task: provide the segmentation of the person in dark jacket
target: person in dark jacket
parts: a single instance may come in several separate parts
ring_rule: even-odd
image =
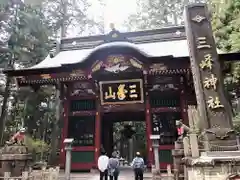
[[[119,168],[120,164],[118,158],[117,159],[117,154],[118,153],[114,152],[113,151],[112,156],[109,160],[108,167],[108,171],[110,179],[111,180],[118,180],[119,172]]]
[[[134,170],[135,180],[143,180],[144,165],[144,161],[140,154],[140,152],[138,152],[137,151],[136,156],[133,160],[131,166],[132,166]]]

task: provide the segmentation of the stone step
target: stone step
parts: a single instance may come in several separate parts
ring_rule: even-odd
[[[202,152],[201,155],[211,157],[227,157],[240,156],[240,151],[211,151],[209,152]]]

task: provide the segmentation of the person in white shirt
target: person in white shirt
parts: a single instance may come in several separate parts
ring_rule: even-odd
[[[100,172],[100,180],[103,180],[104,177],[104,180],[108,180],[108,168],[109,158],[103,150],[101,153],[101,155],[98,159],[98,168]]]

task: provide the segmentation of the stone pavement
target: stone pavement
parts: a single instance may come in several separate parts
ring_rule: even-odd
[[[99,180],[99,174],[93,173],[72,173],[71,176],[71,180]],[[120,172],[120,175],[118,180],[134,180],[134,176],[133,172],[129,171],[124,171]],[[144,176],[144,180],[151,180],[152,178],[151,173],[145,173]],[[64,179],[62,175],[63,175],[62,173],[60,174],[61,178],[59,179],[63,180]]]
[[[91,173],[71,173],[71,180],[100,180],[98,172],[93,173],[93,172]],[[120,174],[118,180],[134,180],[134,175],[133,171],[131,167],[120,167]],[[152,180],[152,173],[148,172],[145,172],[144,175],[144,180]],[[60,180],[65,180],[64,176],[64,172],[62,169],[60,172]]]

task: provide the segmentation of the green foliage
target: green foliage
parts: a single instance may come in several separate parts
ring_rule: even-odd
[[[49,145],[44,142],[44,141],[37,139],[36,140],[29,136],[26,136],[25,139],[25,144],[30,152],[33,152],[39,154],[37,153],[46,152],[49,150]]]
[[[168,26],[180,25],[183,24],[183,14],[184,6],[189,2],[186,0],[166,0],[162,1],[158,0],[141,0],[139,1],[138,2],[138,6],[137,11],[135,14],[131,14],[128,19],[125,23],[129,30],[132,31],[139,30],[143,30],[156,29]],[[203,2],[200,0],[195,0],[195,2]]]
[[[96,21],[98,20],[92,18],[88,15],[88,11],[91,7],[91,1],[87,0],[70,0],[66,1],[58,0],[43,0],[43,2],[42,7],[45,15],[48,20],[49,28],[51,28],[55,33],[59,31],[62,25],[64,24],[65,29],[64,30],[64,35],[66,35],[70,33],[74,29],[75,32],[80,35],[84,33],[91,35],[89,34],[103,33],[104,25],[105,24],[101,21]],[[98,1],[94,1],[95,4],[100,2],[99,1],[99,0]]]
[[[213,16],[213,28],[215,36],[216,43],[218,48],[224,52],[239,52],[240,50],[240,1],[238,0],[231,0],[229,4],[225,4],[225,6],[220,8],[223,10],[218,14],[216,12]],[[240,62],[235,62],[231,64],[232,70],[231,68],[232,80],[233,83],[237,83],[239,81],[240,75]]]
[[[94,19],[89,17],[88,10],[91,5],[89,0],[70,0],[66,1],[58,0],[25,0],[23,4],[20,0],[16,1],[10,0],[0,0],[0,44],[8,45],[10,53],[0,53],[0,67],[14,68],[15,65],[20,65],[23,67],[33,66],[43,60],[47,55],[51,47],[50,39],[59,37],[61,27],[66,30],[61,34],[64,36],[74,28],[80,35],[84,32],[91,34],[98,32],[103,33],[103,21],[100,23]],[[54,87],[42,87],[36,93],[29,89],[25,90],[21,89],[17,91],[11,91],[10,86],[6,88],[14,98],[11,109],[8,110],[6,126],[1,126],[0,131],[4,131],[4,137],[7,139],[12,134],[16,132],[22,125],[27,126],[27,130],[32,138],[29,142],[33,150],[37,153],[42,150],[47,150],[50,148],[44,148],[39,151],[39,147],[42,142],[37,139],[40,139],[50,145],[51,138],[55,139],[60,137],[58,130],[54,130],[54,125],[60,126],[58,121],[56,121],[56,106],[60,108],[59,104],[55,104],[56,96]],[[47,108],[42,108],[40,104],[44,102],[48,104]],[[2,116],[0,121],[3,122],[4,117]],[[55,146],[51,151],[56,151]],[[52,107],[50,107],[50,103],[52,103]],[[8,107],[7,104],[4,109]],[[93,2],[98,3],[99,1]]]
[[[45,58],[49,50],[48,45],[48,36],[51,34],[48,29],[46,25],[46,21],[42,12],[32,7],[23,4],[17,5],[12,2],[7,5],[6,7],[1,9],[1,13],[4,14],[4,20],[1,24],[1,30],[6,33],[7,41],[8,46],[11,53],[11,57],[17,64],[21,64],[26,66],[30,66],[35,64]],[[7,56],[3,56],[1,60],[3,64],[7,64],[10,59],[5,57]]]

